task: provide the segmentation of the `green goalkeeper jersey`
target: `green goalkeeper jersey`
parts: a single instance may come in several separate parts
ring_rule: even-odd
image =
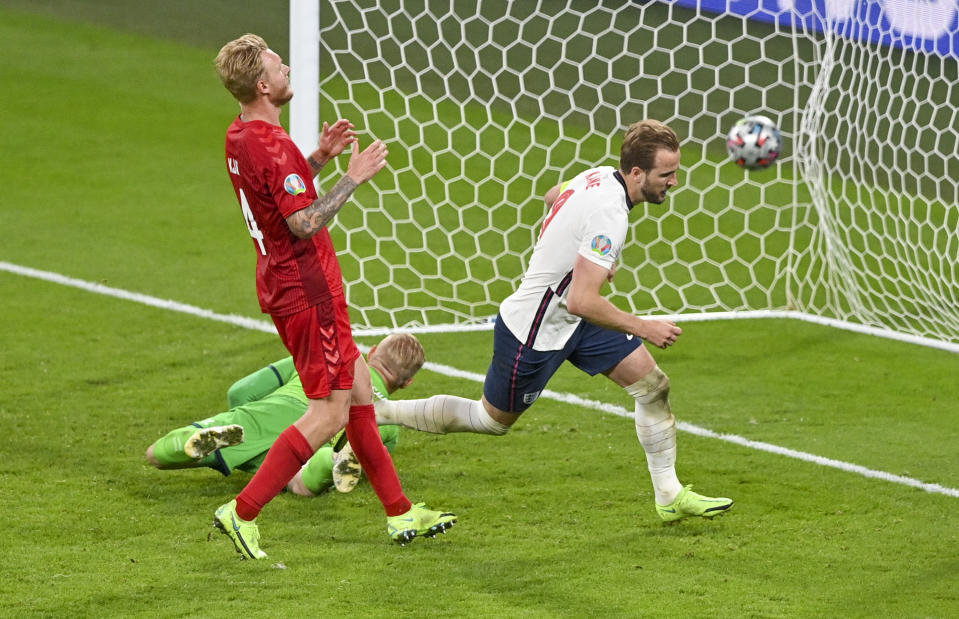
[[[200,428],[236,424],[244,427],[244,443],[221,449],[214,453],[217,462],[211,466],[225,475],[236,469],[252,473],[259,468],[267,452],[280,434],[302,416],[306,410],[309,401],[303,390],[302,384],[293,364],[292,357],[287,357],[241,379],[231,386],[227,395],[230,410],[192,424]],[[374,368],[370,367],[371,380],[375,400],[388,399],[389,395],[383,378]],[[390,452],[394,448],[398,437],[397,427],[393,426],[382,426],[379,431]]]
[[[272,395],[289,397],[299,402],[304,406],[308,406],[308,399],[303,390],[302,384],[293,364],[292,357],[287,357],[268,366],[236,382],[228,391],[228,405],[232,408]],[[371,365],[370,370],[374,401],[384,400],[390,397],[384,380],[377,370]]]

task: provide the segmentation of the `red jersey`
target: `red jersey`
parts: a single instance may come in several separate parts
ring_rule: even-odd
[[[258,298],[263,312],[282,317],[328,301],[335,296],[343,294],[342,274],[329,233],[325,228],[309,239],[300,239],[293,234],[285,221],[288,216],[310,205],[317,199],[311,167],[293,141],[282,127],[260,120],[245,122],[238,116],[228,129],[226,139],[226,159],[227,167],[257,252],[256,280]]]

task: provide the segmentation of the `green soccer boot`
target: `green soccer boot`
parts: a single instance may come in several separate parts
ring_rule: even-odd
[[[362,468],[355,453],[349,443],[345,443],[340,450],[333,453],[333,459],[332,478],[335,489],[342,493],[347,493],[353,490],[361,478],[362,472]]]
[[[347,443],[347,438],[345,428],[334,435],[330,440],[330,444],[334,453],[340,451]]]
[[[456,523],[456,517],[453,513],[435,511],[427,509],[424,503],[419,503],[412,506],[410,510],[404,514],[387,518],[387,529],[392,541],[404,546],[418,536],[434,538],[438,533],[444,533]]]
[[[683,489],[671,504],[664,506],[656,504],[656,510],[663,521],[669,522],[692,516],[698,516],[706,518],[711,518],[726,511],[733,506],[733,501],[728,498],[719,498],[707,497],[691,491],[692,485],[687,485]]]
[[[259,548],[259,532],[255,520],[247,521],[240,518],[236,513],[236,501],[235,499],[223,505],[216,510],[213,525],[215,527],[230,538],[239,554],[245,559],[262,559],[267,558],[267,554]]]
[[[217,426],[199,429],[188,438],[184,444],[184,453],[191,458],[200,459],[204,458],[218,449],[239,444],[244,441],[244,430],[242,426],[234,424],[225,426]]]

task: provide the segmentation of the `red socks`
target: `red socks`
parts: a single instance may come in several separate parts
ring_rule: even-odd
[[[365,471],[388,516],[402,515],[413,506],[404,494],[391,458],[381,438],[375,419],[375,408],[371,405],[350,407],[349,422],[346,427],[347,437],[361,465]],[[252,520],[256,518],[265,504],[281,492],[289,481],[314,453],[307,440],[295,426],[290,426],[279,436],[254,476],[237,497],[236,515],[245,520]]]
[[[250,481],[237,497],[236,514],[244,520],[252,520],[257,517],[263,506],[283,490],[286,485],[314,453],[307,440],[297,428],[291,424],[277,439],[268,452],[262,464]]]
[[[394,465],[389,453],[382,441],[376,422],[374,405],[370,404],[361,406],[351,406],[349,413],[349,421],[346,427],[347,437],[361,465],[366,473],[388,516],[400,515],[412,509],[411,503],[404,494]]]

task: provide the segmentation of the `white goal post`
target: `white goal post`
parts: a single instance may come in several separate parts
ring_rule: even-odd
[[[959,351],[959,6],[955,0],[711,0],[662,2],[614,0],[477,0],[291,0],[292,136],[304,151],[315,147],[320,119],[350,118],[367,144],[375,136],[390,144],[389,167],[356,193],[356,204],[342,210],[331,228],[341,258],[353,320],[358,331],[486,329],[500,301],[518,284],[544,214],[542,193],[587,165],[614,164],[622,131],[632,122],[649,116],[669,123],[683,138],[682,182],[664,205],[639,205],[610,297],[619,307],[639,314],[673,315],[685,320],[765,316],[789,316]],[[758,112],[778,122],[786,141],[785,153],[772,168],[757,172],[742,171],[726,159],[723,136],[738,117]]]

